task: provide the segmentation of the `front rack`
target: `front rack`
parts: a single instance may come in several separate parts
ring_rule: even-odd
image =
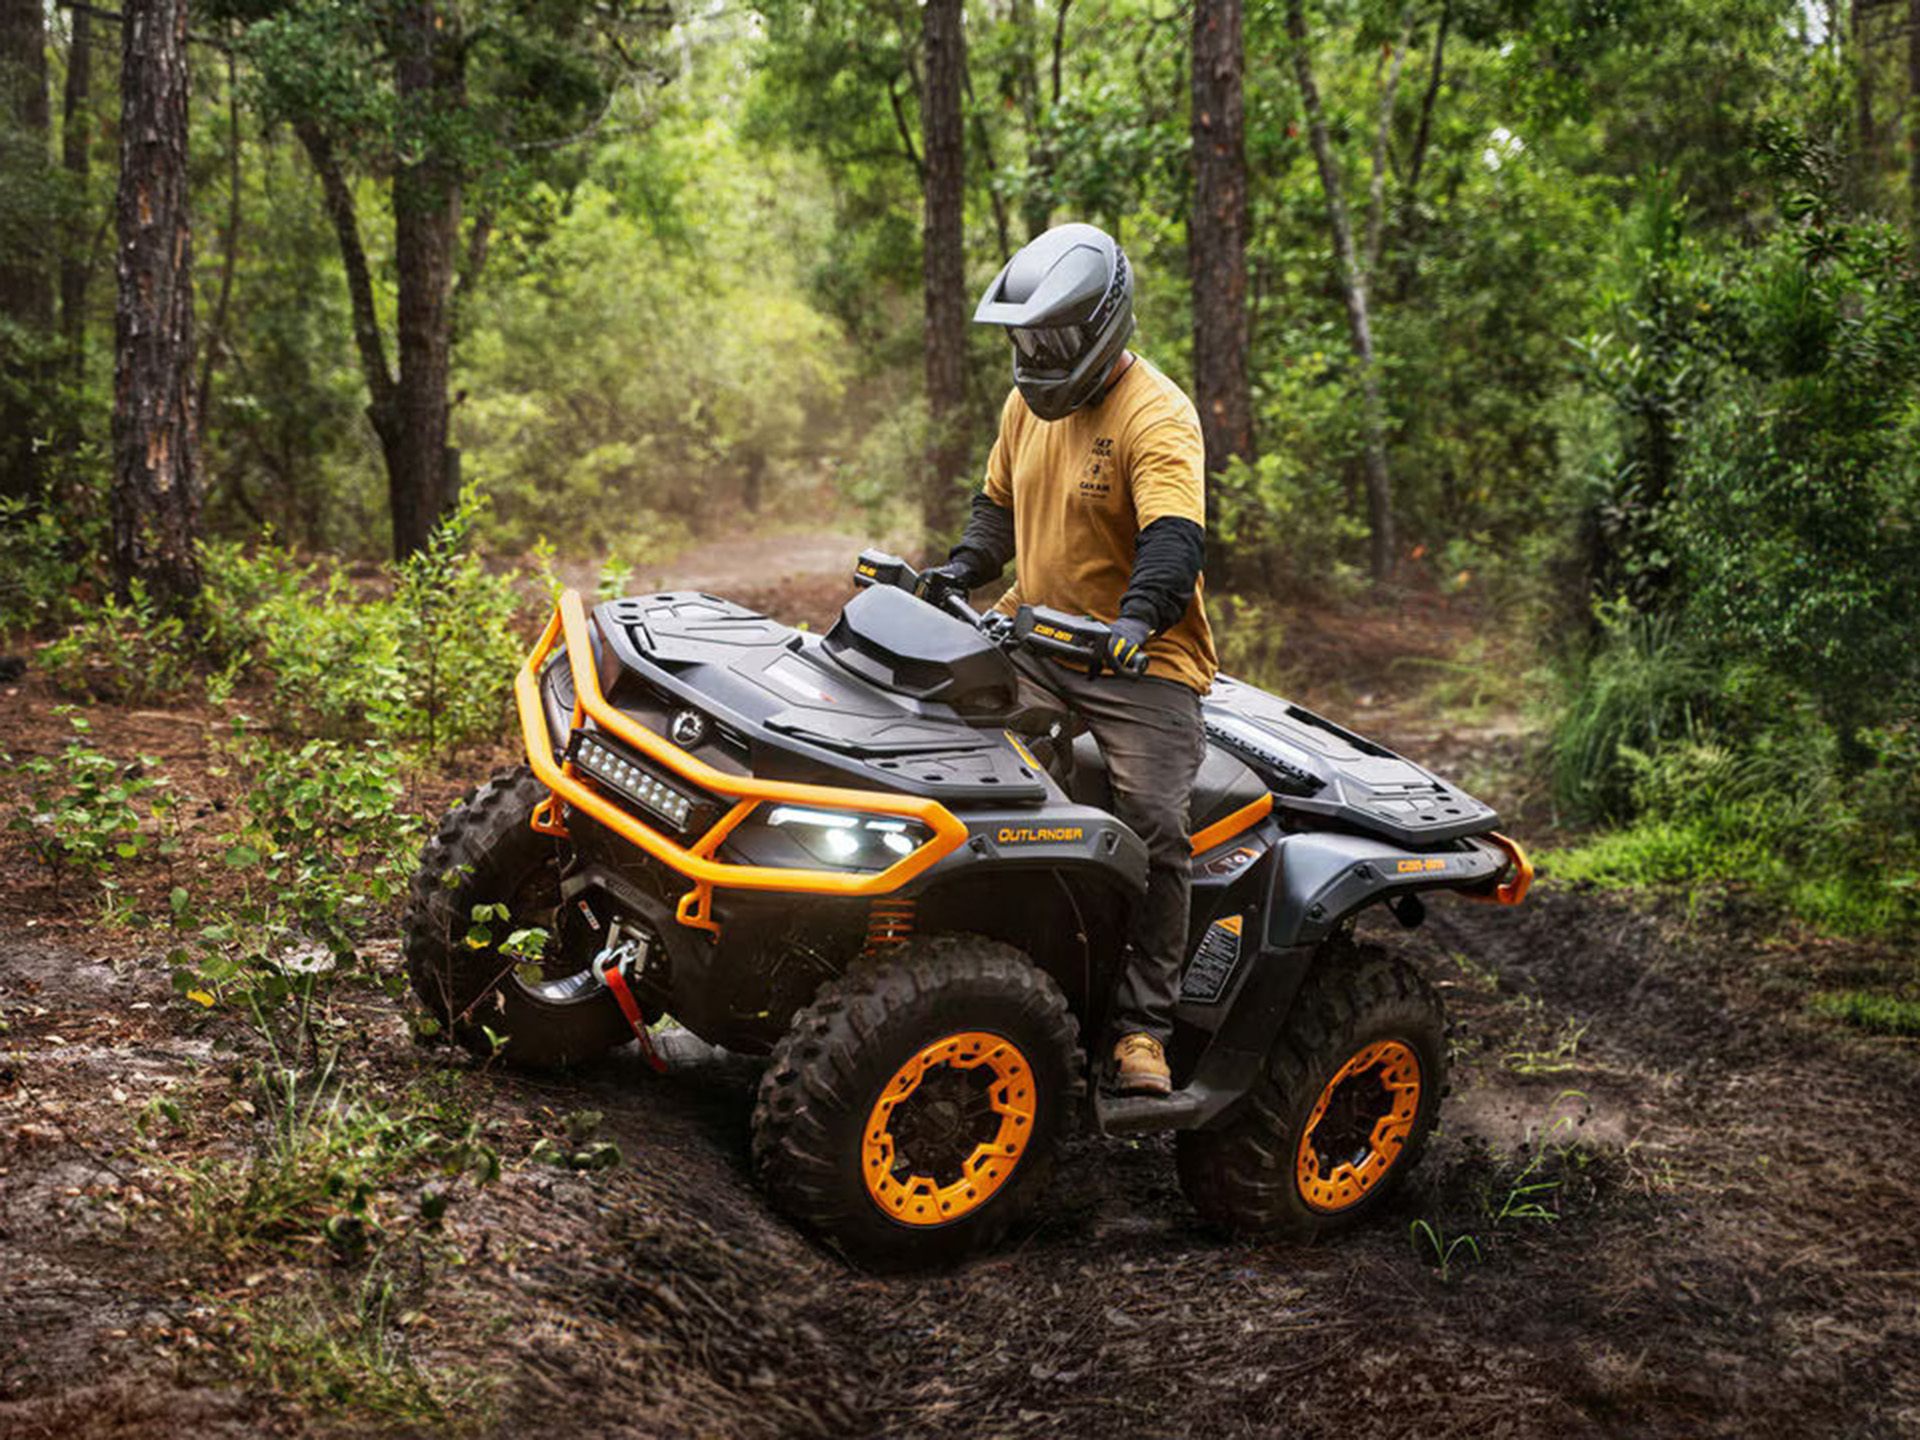
[[[964,824],[936,800],[882,792],[772,780],[723,772],[624,715],[604,697],[594,665],[588,617],[577,591],[562,591],[553,615],[515,681],[515,698],[529,765],[557,801],[586,814],[693,882],[679,904],[678,917],[683,925],[718,932],[711,913],[713,889],[726,888],[846,897],[869,897],[893,893],[964,844],[969,834]],[[557,643],[564,643],[575,695],[573,729],[578,733],[587,721],[689,783],[735,802],[701,835],[686,846],[649,825],[592,787],[569,759],[558,758],[540,694],[540,671]],[[731,833],[765,802],[905,817],[919,821],[932,832],[929,839],[883,871],[857,872],[737,864],[718,858],[717,851]],[[542,806],[547,828],[558,822],[557,805]]]

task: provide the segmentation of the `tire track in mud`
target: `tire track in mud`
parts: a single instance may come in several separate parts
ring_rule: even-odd
[[[1920,1405],[1912,1252],[1916,1189],[1889,1143],[1920,1092],[1910,1060],[1776,1013],[1738,981],[1742,941],[1684,933],[1625,901],[1548,893],[1517,913],[1438,906],[1431,930],[1402,941],[1443,978],[1466,1046],[1441,1140],[1391,1215],[1364,1231],[1312,1249],[1224,1242],[1201,1229],[1175,1187],[1170,1144],[1074,1138],[1037,1224],[1001,1252],[950,1274],[880,1279],[854,1272],[770,1215],[747,1178],[745,1122],[752,1066],[699,1067],[651,1089],[635,1071],[596,1076],[586,1102],[605,1109],[635,1168],[538,1301],[574,1318],[525,1348],[526,1419],[609,1373],[628,1380],[599,1418],[607,1433],[639,1435],[1046,1435],[1115,1429],[1145,1435],[1501,1434],[1893,1435],[1913,1432]],[[1558,1220],[1493,1225],[1488,1218],[1530,1154],[1565,1150],[1552,1164]],[[1442,1283],[1407,1240],[1413,1219],[1478,1236],[1483,1256]],[[1516,1075],[1508,1056],[1568,1023],[1585,1026],[1569,1070]],[[1545,1120],[1559,1112],[1570,1122],[1542,1142]]]

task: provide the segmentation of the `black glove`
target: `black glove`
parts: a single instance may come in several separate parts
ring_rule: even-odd
[[[953,595],[966,596],[974,586],[973,568],[963,559],[952,559],[940,565],[921,571],[915,593],[920,597],[936,605],[942,605],[947,597]]]
[[[1149,626],[1141,620],[1124,616],[1110,624],[1104,653],[1098,659],[1115,673],[1135,677],[1142,675],[1146,672],[1147,660],[1145,648],[1151,633]]]

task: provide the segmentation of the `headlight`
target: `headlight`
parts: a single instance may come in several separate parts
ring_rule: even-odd
[[[930,838],[930,831],[918,822],[902,818],[778,805],[768,813],[764,824],[791,836],[810,854],[834,869],[883,870],[915,851]]]

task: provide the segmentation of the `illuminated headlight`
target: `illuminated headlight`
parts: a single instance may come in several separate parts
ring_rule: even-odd
[[[926,827],[910,819],[778,805],[766,816],[766,825],[789,833],[810,853],[834,868],[882,870],[914,852],[931,837]]]
[[[574,763],[590,777],[680,830],[687,829],[697,801],[626,756],[587,736],[581,736],[575,745]]]

